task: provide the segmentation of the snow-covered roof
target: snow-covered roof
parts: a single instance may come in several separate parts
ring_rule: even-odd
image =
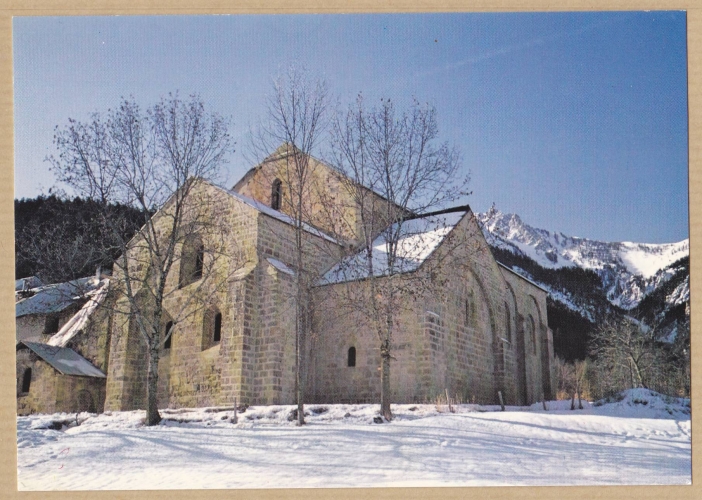
[[[99,369],[94,366],[86,359],[72,349],[63,347],[51,346],[46,344],[26,341],[22,341],[18,343],[17,348],[27,347],[63,375],[84,376],[98,378],[106,378],[106,375]]]
[[[31,277],[22,278],[15,280],[15,292],[23,291],[39,287],[43,285],[43,283],[38,277],[34,276],[29,276]]]
[[[48,285],[32,289],[30,291],[32,295],[21,300],[16,303],[16,317],[19,317],[32,314],[45,314],[58,313],[71,306],[85,300],[86,294],[96,289],[100,284],[100,280],[94,277],[88,277],[68,282]]]
[[[445,214],[418,218],[394,224],[380,234],[372,243],[372,262],[369,258],[367,250],[363,249],[353,255],[346,257],[328,271],[322,278],[319,284],[323,285],[339,283],[367,278],[371,275],[371,263],[373,276],[385,276],[391,274],[401,274],[416,270],[433,252],[467,212],[455,212]],[[397,258],[393,271],[388,268],[388,242],[387,235],[393,234],[399,230],[400,235],[397,241],[398,246],[396,254]]]
[[[86,294],[88,300],[78,312],[64,324],[60,330],[48,340],[47,344],[53,346],[63,347],[84,328],[90,316],[106,297],[109,285],[109,280],[103,279],[100,287]]]

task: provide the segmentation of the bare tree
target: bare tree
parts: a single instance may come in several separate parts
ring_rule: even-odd
[[[146,379],[146,425],[153,425],[161,421],[157,406],[157,393],[159,350],[172,331],[163,331],[166,320],[174,324],[202,309],[216,291],[227,284],[228,268],[222,257],[228,254],[228,229],[218,211],[225,205],[218,197],[221,191],[204,189],[206,180],[216,181],[232,147],[227,120],[214,113],[207,112],[200,98],[194,95],[185,100],[170,94],[145,112],[132,100],[123,99],[117,109],[107,111],[104,118],[95,112],[87,123],[71,119],[65,127],[57,127],[54,140],[59,156],[49,158],[58,181],[68,185],[79,195],[98,202],[99,211],[94,217],[104,227],[102,249],[106,255],[119,255],[114,264],[111,288],[119,293],[120,298],[113,302],[114,313],[121,316],[138,335],[147,354]],[[123,226],[133,221],[115,216],[115,203],[132,206],[143,213],[141,229],[134,238],[124,238],[134,230]],[[177,310],[168,310],[163,306],[172,293],[186,294]],[[180,270],[180,283],[174,286],[175,276]]]
[[[587,379],[589,364],[588,360],[586,359],[584,360],[575,360],[574,364],[575,386],[575,390],[577,394],[578,402],[578,409],[583,409],[582,402],[583,391],[585,390]],[[574,404],[572,404],[570,409],[574,409]]]
[[[310,291],[318,276],[308,257],[309,247],[306,241],[306,229],[316,216],[314,207],[310,203],[315,182],[312,156],[324,132],[328,103],[328,87],[324,80],[311,78],[304,69],[291,66],[285,76],[278,77],[274,82],[273,91],[268,97],[266,118],[251,135],[251,149],[255,158],[260,161],[275,161],[277,166],[273,179],[265,178],[265,184],[272,187],[272,207],[288,215],[294,228],[292,264],[295,270],[293,289],[295,308],[295,386],[298,425],[304,425],[305,373],[305,344],[311,324]]]
[[[332,124],[331,156],[333,163],[344,174],[345,186],[359,210],[354,229],[360,252],[360,259],[351,260],[348,271],[353,275],[361,265],[363,277],[367,280],[366,293],[355,295],[346,303],[363,311],[378,336],[381,362],[381,387],[380,394],[381,414],[388,420],[392,419],[390,395],[390,363],[393,358],[393,334],[403,297],[432,295],[440,289],[441,273],[426,269],[421,273],[410,273],[413,259],[407,257],[428,247],[416,215],[442,207],[464,195],[468,177],[460,178],[460,154],[445,143],[437,144],[438,130],[435,107],[414,102],[406,112],[397,112],[391,100],[381,100],[380,106],[368,109],[360,95],[355,104],[337,115]],[[446,233],[447,227],[433,229]]]
[[[590,351],[595,360],[600,390],[605,394],[614,392],[628,388],[648,388],[655,382],[656,374],[659,369],[661,360],[656,348],[652,330],[646,331],[642,325],[630,318],[624,318],[618,321],[611,319],[606,320],[592,335],[590,346]]]
[[[575,410],[575,401],[576,395],[578,400],[578,408],[583,410],[582,401],[582,395],[587,378],[588,360],[576,360],[573,362],[567,362],[557,356],[555,363],[556,372],[558,379],[558,391],[561,397],[570,395],[571,403],[571,410]]]

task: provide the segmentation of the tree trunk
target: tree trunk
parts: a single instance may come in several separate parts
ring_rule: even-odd
[[[633,368],[633,373],[635,373],[638,383],[637,387],[639,387],[648,388],[646,383],[645,382],[642,374],[637,363],[630,354],[629,356],[630,360],[630,364]]]
[[[145,425],[149,426],[156,425],[161,421],[161,417],[158,411],[157,398],[158,376],[158,368],[159,354],[158,345],[155,348],[150,346],[148,354],[147,390],[147,404]]]
[[[392,420],[393,416],[391,412],[390,401],[390,342],[387,338],[383,343],[381,349],[381,414],[388,421]]]
[[[306,323],[306,309],[304,305],[306,298],[298,282],[297,304],[296,339],[296,374],[295,385],[297,408],[297,423],[300,427],[305,424],[304,415],[304,387],[303,366],[304,346]]]

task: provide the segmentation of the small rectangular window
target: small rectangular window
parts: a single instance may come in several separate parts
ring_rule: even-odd
[[[347,364],[348,367],[355,367],[356,365],[356,350],[353,346],[348,349]]]
[[[44,332],[44,334],[53,334],[59,331],[59,315],[50,315],[46,317]]]
[[[22,382],[21,392],[25,394],[29,392],[31,384],[32,372],[31,368],[27,368],[24,370]]]

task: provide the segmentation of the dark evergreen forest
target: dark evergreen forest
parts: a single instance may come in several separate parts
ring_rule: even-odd
[[[45,283],[53,283],[62,282],[94,274],[99,266],[104,270],[111,269],[113,261],[119,254],[119,250],[111,243],[111,234],[106,228],[115,226],[105,224],[98,215],[105,212],[95,201],[78,198],[68,199],[50,195],[31,199],[23,198],[14,202],[15,225],[15,275],[17,279],[30,276],[37,276]],[[123,235],[132,236],[144,222],[144,215],[139,211],[125,205],[111,205],[109,212],[115,219],[120,219]]]

